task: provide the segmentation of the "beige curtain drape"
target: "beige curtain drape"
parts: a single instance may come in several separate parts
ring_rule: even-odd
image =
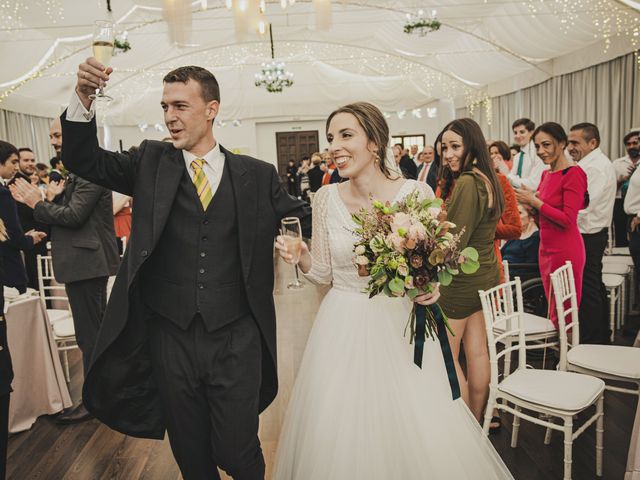
[[[37,162],[45,164],[49,167],[49,161],[55,154],[55,153],[49,142],[49,127],[52,119],[24,114],[0,109],[0,140],[7,141],[18,148],[25,147],[31,148],[34,152]]]
[[[512,142],[511,123],[517,118],[528,117],[538,124],[548,121],[554,121],[562,124],[567,131],[572,125],[582,122],[591,122],[599,127],[601,135],[601,148],[612,160],[624,155],[623,136],[633,127],[640,127],[640,70],[636,56],[632,53],[582,70],[552,78],[542,83],[513,93],[491,98],[491,124],[487,121],[486,110],[483,106],[476,107],[471,115],[466,108],[456,110],[456,117],[470,116],[479,123],[488,139]]]

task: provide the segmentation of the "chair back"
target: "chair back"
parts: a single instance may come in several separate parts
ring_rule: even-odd
[[[483,290],[479,291],[487,334],[491,371],[491,387],[498,387],[498,361],[503,357],[511,354],[513,350],[518,350],[518,369],[526,368],[526,347],[523,323],[523,310],[522,294],[520,278],[516,276],[514,280],[503,283],[489,290]],[[496,345],[508,337],[518,336],[518,341],[505,348],[498,354]]]
[[[63,301],[67,304],[65,308],[70,309],[66,292],[64,285],[55,284],[55,279],[52,262],[52,257],[50,256],[37,255],[37,264],[38,284],[40,297],[46,302],[47,300],[56,301]]]
[[[575,283],[571,262],[567,261],[563,266],[551,273],[551,280],[553,293],[555,301],[558,320],[558,324],[560,345],[560,353],[559,370],[566,371],[567,364],[567,353],[570,348],[578,345],[580,336],[578,314],[579,308]]]
[[[503,260],[502,263],[503,267],[504,279],[505,282],[509,282],[510,281],[510,277],[509,264],[508,260]]]

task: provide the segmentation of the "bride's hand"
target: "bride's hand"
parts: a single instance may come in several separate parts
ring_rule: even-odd
[[[276,238],[275,247],[278,251],[279,254],[284,261],[290,264],[295,264],[294,260],[295,258],[293,254],[290,250],[285,244],[284,239],[282,235],[278,235]],[[307,263],[302,261],[310,256],[308,247],[305,241],[301,241],[301,251],[300,258],[298,263]]]
[[[416,296],[413,301],[421,305],[430,305],[436,303],[440,297],[439,284],[436,284],[433,292],[420,295]]]

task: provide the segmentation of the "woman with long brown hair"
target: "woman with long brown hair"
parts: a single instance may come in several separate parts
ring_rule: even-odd
[[[480,267],[474,274],[455,276],[449,286],[441,288],[442,295],[439,303],[447,316],[454,335],[449,336],[452,351],[463,398],[478,421],[482,418],[489,391],[490,371],[485,325],[478,290],[486,290],[499,284],[499,270],[494,248],[494,241],[497,224],[504,209],[504,200],[501,187],[490,158],[485,139],[478,124],[470,118],[453,120],[444,128],[442,136],[442,151],[443,163],[440,187],[445,200],[449,220],[457,226],[452,233],[461,233],[460,248],[473,247],[478,251]],[[463,343],[467,367],[465,376],[460,366],[459,357],[461,343]]]
[[[464,403],[459,400],[453,401],[442,353],[436,341],[425,348],[422,370],[413,363],[413,347],[403,334],[412,306],[408,298],[377,296],[370,299],[363,290],[370,278],[359,277],[353,263],[356,225],[350,214],[371,206],[372,198],[382,202],[396,202],[417,191],[422,198],[433,198],[433,191],[423,182],[402,179],[388,153],[389,130],[382,113],[373,105],[361,102],[340,108],[328,117],[326,131],[330,152],[341,176],[349,181],[323,187],[315,194],[313,208],[313,233],[311,253],[304,244],[298,261],[279,236],[276,247],[285,261],[298,264],[312,282],[332,285],[317,314],[298,373],[279,441],[274,480],[366,479],[371,480],[440,478],[470,479],[502,479],[511,477]],[[434,303],[438,293],[415,298],[420,303]]]

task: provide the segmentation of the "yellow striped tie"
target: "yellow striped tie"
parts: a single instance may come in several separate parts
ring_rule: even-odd
[[[213,196],[211,186],[207,177],[203,169],[205,162],[203,159],[196,159],[191,162],[191,167],[193,168],[194,172],[193,182],[195,186],[204,210],[206,210],[211,201]]]

